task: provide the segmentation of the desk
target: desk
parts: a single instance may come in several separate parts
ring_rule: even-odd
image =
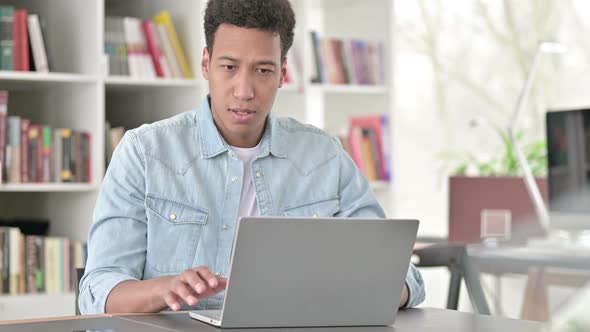
[[[481,331],[497,331],[504,332],[508,331],[531,332],[543,331],[543,324],[535,322],[516,320],[493,316],[479,315],[450,310],[426,308],[428,309],[408,309],[399,312],[395,326],[327,328],[250,329],[232,329],[226,331],[235,332],[334,332],[338,331],[349,332],[410,332],[419,331],[423,332],[438,331],[468,332]],[[117,332],[134,332],[138,331],[153,332],[175,331],[182,332],[216,332],[220,329],[192,319],[185,313],[162,313],[160,314],[138,315],[108,315],[88,317],[83,316],[43,321],[24,321],[19,323],[0,325],[0,332],[69,332],[79,330],[84,331],[94,329],[111,329]]]
[[[468,246],[467,253],[473,263],[482,272],[498,275],[512,273],[528,275],[527,289],[525,291],[525,300],[523,304],[521,318],[532,320],[546,321],[550,318],[546,286],[550,284],[574,287],[582,287],[590,278],[590,250],[581,248],[561,248],[553,246],[508,247],[490,248],[479,246]],[[553,272],[547,270],[553,268]]]

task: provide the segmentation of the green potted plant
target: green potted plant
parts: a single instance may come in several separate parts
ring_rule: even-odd
[[[449,241],[455,243],[477,243],[481,241],[482,233],[481,227],[484,211],[499,211],[508,216],[510,225],[509,238],[514,241],[524,240],[530,236],[544,234],[535,214],[533,204],[526,190],[521,171],[514,153],[514,146],[507,133],[496,126],[495,131],[502,140],[502,150],[494,157],[483,160],[469,153],[453,159],[449,180]],[[547,200],[547,185],[545,176],[547,171],[546,141],[538,141],[524,145],[522,149],[527,159],[545,202]],[[520,143],[523,139],[523,134],[519,133],[517,137]]]

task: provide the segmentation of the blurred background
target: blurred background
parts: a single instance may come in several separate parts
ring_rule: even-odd
[[[549,322],[554,316],[570,328],[573,314],[585,303],[582,289],[590,275],[588,229],[590,225],[590,99],[587,70],[590,64],[590,4],[583,0],[461,1],[423,0],[291,0],[297,16],[295,43],[288,56],[288,76],[276,99],[273,113],[311,124],[335,134],[371,184],[375,194],[390,218],[415,218],[421,221],[414,259],[425,279],[427,296],[423,306],[455,309]],[[0,163],[0,263],[2,274],[0,320],[75,314],[77,273],[84,267],[87,236],[95,199],[110,156],[125,131],[197,107],[208,89],[199,68],[204,39],[202,14],[206,0],[88,0],[0,0]],[[526,174],[518,160],[518,152],[531,170]],[[522,175],[529,174],[528,186]]]

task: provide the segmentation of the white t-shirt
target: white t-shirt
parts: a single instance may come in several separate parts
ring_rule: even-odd
[[[255,188],[253,184],[251,166],[253,159],[257,156],[260,149],[260,143],[256,147],[250,148],[242,148],[231,146],[230,147],[238,159],[242,160],[244,165],[243,178],[238,217],[244,216],[259,216],[260,214],[257,204]]]

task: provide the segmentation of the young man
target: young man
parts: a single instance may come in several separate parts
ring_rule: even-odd
[[[89,254],[85,275],[81,282],[80,307],[82,313],[125,312],[157,312],[168,308],[175,310],[191,308],[204,309],[218,308],[223,304],[221,291],[225,288],[234,230],[238,216],[273,215],[384,218],[384,212],[375,199],[367,182],[337,141],[319,129],[301,124],[291,119],[276,118],[269,114],[286,71],[286,54],[292,44],[295,19],[288,0],[210,0],[205,13],[206,47],[203,52],[202,71],[209,84],[210,96],[204,100],[199,110],[185,113],[128,132],[115,152],[98,198],[89,237]],[[424,299],[423,282],[418,272],[411,264],[399,306],[415,306]]]

